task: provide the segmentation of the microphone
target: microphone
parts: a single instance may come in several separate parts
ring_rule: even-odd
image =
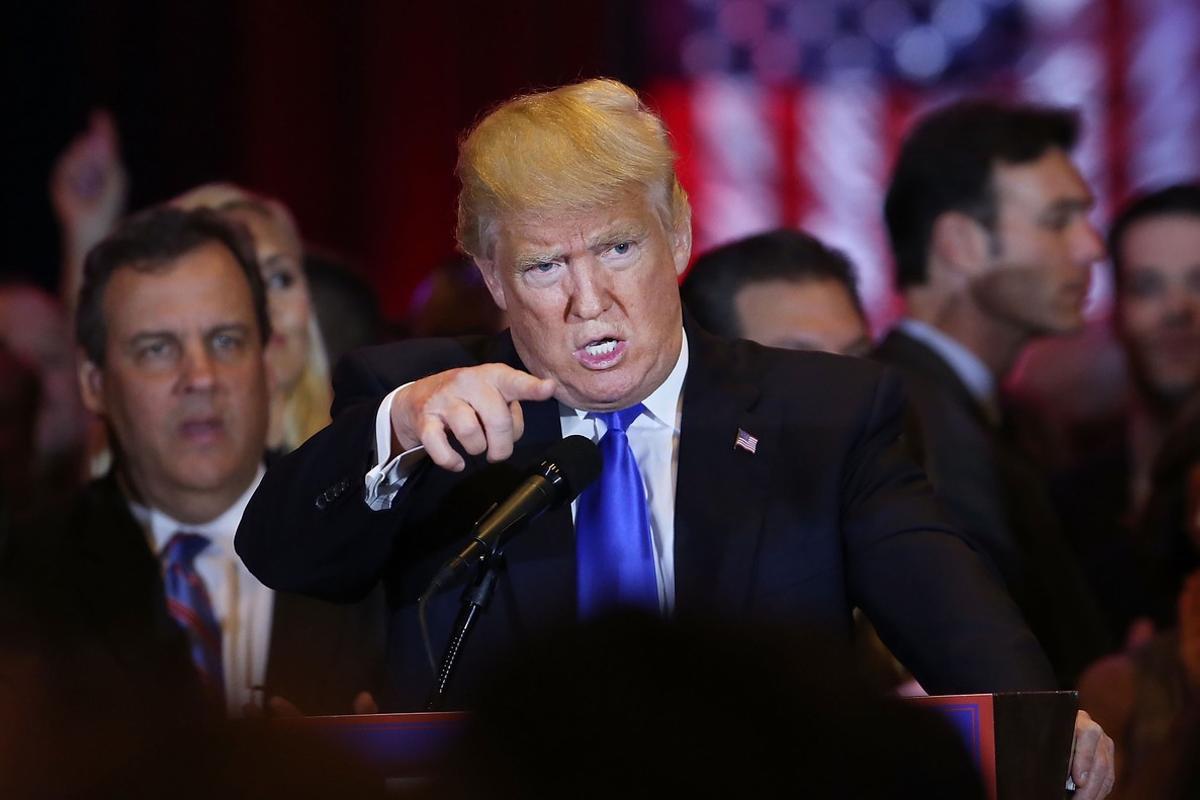
[[[503,547],[524,525],[545,511],[574,500],[578,494],[598,477],[601,467],[601,460],[597,446],[585,436],[573,435],[562,439],[547,450],[543,459],[521,485],[500,504],[488,512],[474,527],[471,540],[459,554],[444,564],[429,585],[424,595],[428,597],[475,562],[482,561]]]

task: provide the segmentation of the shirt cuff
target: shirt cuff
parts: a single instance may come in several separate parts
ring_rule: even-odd
[[[376,444],[377,464],[365,474],[365,501],[373,511],[389,510],[396,495],[416,468],[426,457],[424,445],[419,445],[392,457],[391,448],[393,435],[391,425],[390,410],[394,396],[408,386],[411,382],[394,389],[383,399],[376,413]]]

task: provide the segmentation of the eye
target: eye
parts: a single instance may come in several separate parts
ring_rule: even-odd
[[[152,340],[140,345],[135,351],[135,357],[138,362],[145,365],[159,365],[169,363],[177,356],[177,348],[174,342],[167,340]]]
[[[1062,232],[1070,225],[1073,220],[1073,216],[1070,212],[1062,211],[1056,211],[1046,214],[1041,221],[1041,225],[1048,230],[1055,232]]]
[[[229,354],[239,352],[243,349],[244,337],[237,333],[225,332],[215,334],[212,338],[211,343],[212,350],[218,354]]]
[[[292,287],[296,282],[295,276],[286,271],[276,271],[269,274],[266,279],[265,283],[268,290],[284,290]]]
[[[522,277],[535,286],[547,285],[553,282],[556,278],[562,265],[555,261],[538,261],[526,265],[522,270]]]
[[[608,259],[625,260],[636,250],[637,242],[633,240],[627,240],[618,242],[608,247],[603,256]]]
[[[1148,272],[1141,272],[1132,276],[1127,285],[1127,291],[1130,296],[1137,298],[1148,299],[1161,293],[1164,287],[1162,279],[1158,275]]]

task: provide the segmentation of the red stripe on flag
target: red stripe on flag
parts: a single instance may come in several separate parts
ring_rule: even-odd
[[[1125,200],[1129,191],[1129,173],[1127,163],[1130,153],[1130,135],[1128,127],[1132,111],[1126,83],[1130,64],[1130,26],[1132,22],[1125,0],[1104,0],[1103,44],[1105,53],[1105,162],[1104,167],[1108,177],[1107,195],[1110,206],[1115,209]]]
[[[775,182],[781,222],[784,227],[795,227],[799,225],[808,209],[811,198],[798,168],[799,149],[802,145],[802,134],[797,119],[803,90],[797,85],[779,84],[769,90],[766,111],[776,147],[776,161],[779,167]]]
[[[695,198],[701,194],[697,174],[697,158],[694,126],[691,108],[692,95],[690,85],[680,81],[659,81],[642,94],[647,103],[658,112],[670,133],[672,144],[679,157],[676,166],[676,173],[692,204],[692,219],[693,241],[702,241],[700,216],[697,212]],[[693,247],[692,259],[698,254]]]

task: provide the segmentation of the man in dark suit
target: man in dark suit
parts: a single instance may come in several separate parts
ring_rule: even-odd
[[[1103,242],[1088,220],[1093,195],[1068,156],[1079,132],[1076,118],[1067,111],[969,101],[943,108],[923,118],[905,140],[893,174],[886,202],[886,217],[908,314],[880,345],[876,358],[902,370],[911,399],[908,438],[941,498],[963,532],[994,563],[1051,660],[1062,686],[1071,688],[1084,666],[1107,650],[1108,643],[1095,599],[1059,528],[1044,479],[1008,433],[1012,420],[1001,406],[1000,386],[1026,343],[1035,337],[1073,332],[1081,327],[1091,265],[1103,255]]]
[[[867,610],[890,645],[936,690],[1048,687],[1054,679],[1015,609],[966,544],[941,521],[919,472],[898,450],[900,399],[894,379],[867,362],[713,339],[683,319],[677,282],[690,257],[690,215],[664,127],[627,86],[596,80],[512,100],[481,121],[463,142],[460,154],[459,242],[475,261],[512,328],[494,339],[416,341],[367,351],[343,361],[335,375],[335,418],[331,426],[270,470],[244,515],[236,546],[246,563],[267,585],[339,599],[356,599],[383,579],[393,612],[388,652],[393,704],[417,707],[432,679],[420,640],[416,601],[440,563],[455,552],[472,523],[557,439],[576,432],[597,440],[606,462],[596,487],[637,487],[618,504],[588,488],[574,505],[546,514],[509,543],[496,596],[463,657],[451,702],[468,704],[481,673],[525,637],[617,605],[633,605],[666,615],[818,626],[846,639],[855,603]],[[1088,718],[1080,717],[1078,775],[1093,770],[1088,796],[1099,796],[1111,771],[1109,742]],[[438,646],[458,604],[458,590],[446,590],[429,601]]]
[[[82,354],[78,377],[86,406],[105,420],[114,454],[114,472],[88,486],[42,542],[30,542],[16,559],[45,580],[26,579],[48,602],[32,604],[55,610],[47,637],[91,653],[79,670],[95,673],[99,664],[110,665],[107,693],[156,685],[176,697],[196,693],[195,669],[213,702],[235,716],[261,705],[326,713],[350,711],[357,692],[370,688],[371,654],[365,637],[370,611],[337,607],[300,596],[276,594],[248,574],[232,552],[232,541],[241,512],[263,472],[268,390],[262,348],[270,334],[259,269],[240,232],[209,213],[156,208],[130,220],[90,252],[78,309],[77,334]]]

